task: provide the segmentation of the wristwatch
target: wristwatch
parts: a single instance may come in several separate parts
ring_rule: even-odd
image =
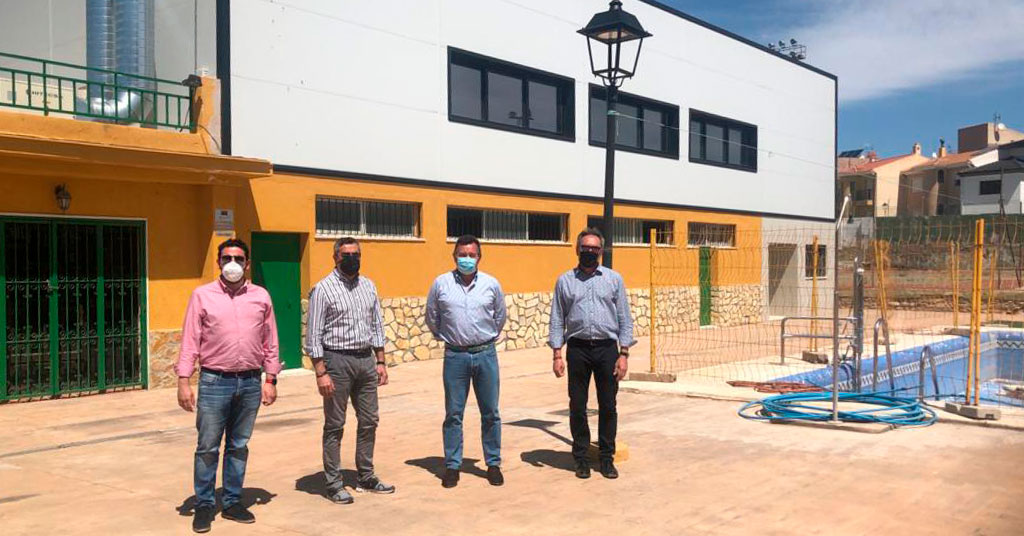
[[[268,376],[265,381],[266,384],[270,384],[276,386],[277,384],[277,380],[276,376],[274,377],[270,377]]]

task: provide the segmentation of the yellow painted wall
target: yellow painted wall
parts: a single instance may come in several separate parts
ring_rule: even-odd
[[[333,268],[332,251],[333,239],[314,237],[316,195],[421,203],[421,237],[417,240],[393,241],[363,238],[363,273],[375,280],[383,297],[424,296],[436,275],[452,268],[452,246],[446,236],[447,205],[560,213],[569,213],[568,231],[570,243],[586,224],[588,215],[601,215],[601,203],[449,190],[375,182],[313,177],[281,173],[251,181],[251,197],[244,195],[239,210],[241,217],[253,222],[253,230],[305,233],[307,241],[303,262],[303,293]],[[692,262],[693,269],[676,284],[697,285],[697,250],[685,247],[687,221],[737,224],[737,248],[716,252],[716,266],[740,263],[744,269],[722,270],[715,274],[715,284],[727,285],[760,283],[760,217],[716,213],[617,205],[616,216],[673,220],[676,233],[673,262]],[[575,252],[572,244],[556,245],[484,243],[481,269],[499,278],[506,293],[551,291],[558,275],[576,264]],[[625,276],[627,287],[643,287],[649,284],[649,252],[647,247],[620,246],[615,249],[615,268]],[[660,248],[661,255],[669,254],[666,248]]]
[[[189,295],[196,286],[215,277],[216,267],[209,252],[217,244],[211,236],[212,220],[211,198],[216,194],[222,203],[233,202],[238,188],[73,179],[62,180],[73,197],[67,214],[61,214],[56,205],[53,191],[59,181],[42,177],[5,174],[0,166],[0,213],[55,216],[146,219],[147,223],[146,233],[149,285],[149,329],[180,329]]]

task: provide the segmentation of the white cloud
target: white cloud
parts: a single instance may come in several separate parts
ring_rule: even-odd
[[[791,29],[785,35],[792,35],[808,46],[808,63],[837,74],[840,84],[840,99],[847,102],[874,98],[982,74],[1009,62],[1024,60],[1024,0],[936,0],[925,2],[910,0],[820,0],[806,4],[814,13],[809,22]]]

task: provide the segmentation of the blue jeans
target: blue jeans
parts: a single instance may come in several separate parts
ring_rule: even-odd
[[[260,374],[245,378],[220,376],[209,372],[200,372],[197,406],[197,419],[198,441],[194,463],[194,485],[197,507],[215,507],[215,489],[221,439],[225,438],[224,462],[222,479],[223,487],[222,506],[226,508],[240,501],[248,455],[247,443],[251,436],[261,400],[262,385]]]
[[[443,377],[445,396],[446,417],[442,427],[446,469],[460,469],[463,459],[463,417],[470,387],[472,383],[481,417],[481,432],[484,457],[487,466],[500,466],[501,422],[499,411],[499,369],[496,350],[492,347],[477,353],[457,352],[446,350],[444,358]]]

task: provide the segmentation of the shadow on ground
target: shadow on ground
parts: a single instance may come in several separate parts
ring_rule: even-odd
[[[255,505],[261,505],[269,503],[277,495],[261,488],[242,488],[240,503],[247,508],[251,508]],[[196,496],[192,495],[183,501],[181,505],[175,508],[180,516],[189,516],[193,514],[196,506]],[[217,504],[221,504],[223,488],[218,488],[215,492]]]
[[[442,479],[445,469],[444,462],[444,458],[439,456],[432,456],[423,458],[407,460],[406,464],[424,469],[431,473],[438,479]],[[464,458],[461,470],[461,473],[487,478],[486,470],[476,466],[481,460],[470,458]]]
[[[295,490],[314,495],[327,496],[325,472],[320,471],[315,473],[301,477],[295,481]],[[343,469],[342,472],[343,485],[347,487],[355,487],[357,480],[357,474],[355,470]]]

